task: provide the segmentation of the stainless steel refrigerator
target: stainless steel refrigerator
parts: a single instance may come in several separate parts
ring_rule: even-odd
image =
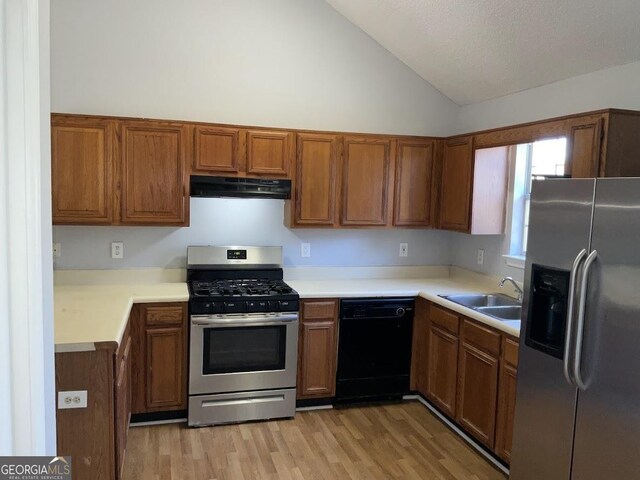
[[[516,403],[510,478],[514,480],[627,480],[640,478],[640,179],[633,178],[611,179],[559,179],[534,181],[531,200]]]

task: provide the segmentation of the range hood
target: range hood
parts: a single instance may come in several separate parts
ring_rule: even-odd
[[[198,176],[192,175],[190,178],[190,195],[193,197],[219,197],[252,198],[289,199],[291,195],[291,181],[283,179],[238,178],[234,177]]]

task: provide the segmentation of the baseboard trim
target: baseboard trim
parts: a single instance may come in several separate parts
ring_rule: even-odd
[[[402,400],[410,400],[414,401],[416,400],[422,404],[428,409],[444,423],[464,440],[473,448],[496,467],[508,476],[509,476],[509,469],[507,468],[489,453],[479,444],[465,432],[439,411],[420,395],[405,395]]]
[[[180,419],[159,420],[153,421],[148,421],[142,422],[130,423],[130,427],[132,428],[146,426],[150,426],[167,424],[182,423],[187,423],[187,418],[182,418]]]

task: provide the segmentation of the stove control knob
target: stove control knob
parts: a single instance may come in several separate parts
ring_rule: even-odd
[[[401,315],[402,317],[405,313],[405,309],[401,307],[398,307],[396,311],[396,316],[400,317]]]

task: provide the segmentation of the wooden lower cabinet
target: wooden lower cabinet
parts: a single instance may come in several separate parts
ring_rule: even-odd
[[[459,373],[458,398],[456,419],[460,425],[473,435],[476,439],[489,448],[493,448],[495,431],[498,384],[499,359],[501,335],[494,331],[464,320],[463,324],[459,358]]]
[[[306,399],[331,397],[335,396],[336,380],[337,334],[338,310],[339,302],[335,299],[301,301],[301,319],[300,324],[297,399]]]
[[[416,391],[427,397],[428,385],[428,362],[429,322],[429,302],[421,297],[417,297],[415,305],[415,311],[413,327],[412,348],[411,379],[411,390]]]
[[[185,303],[168,303],[166,304],[143,304],[134,306],[133,322],[134,340],[133,367],[134,371],[133,414],[147,413],[187,409],[187,387],[188,371],[187,358],[188,344],[187,307]]]
[[[120,478],[124,462],[131,412],[131,348],[132,342],[131,335],[127,332],[120,347],[123,349],[122,357],[116,365],[115,404],[116,446],[115,450],[116,456],[116,470]]]
[[[440,410],[451,417],[455,417],[457,386],[458,364],[458,337],[436,326],[432,320],[429,330],[429,336],[427,362],[428,375],[427,398],[433,402]]]
[[[57,454],[65,456],[72,456],[74,480],[112,480],[120,478],[124,462],[131,414],[138,413],[185,409],[187,392],[186,347],[187,330],[186,303],[134,304],[120,344],[114,342],[96,343],[94,351],[55,353],[56,392],[87,390],[87,409],[57,409]],[[150,357],[150,362],[140,361]]]
[[[500,367],[500,372],[498,396],[497,421],[496,429],[495,452],[501,459],[508,463],[510,462],[510,458],[513,434],[513,425],[515,414],[516,390],[516,385],[518,354],[518,344],[517,339],[509,337],[505,337],[503,341],[503,346],[502,361]]]

